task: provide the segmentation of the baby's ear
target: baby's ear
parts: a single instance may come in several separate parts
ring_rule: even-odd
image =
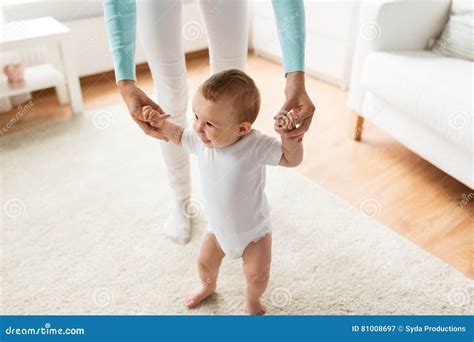
[[[243,136],[249,133],[252,127],[250,122],[244,121],[246,122],[242,122],[239,126],[239,135]]]

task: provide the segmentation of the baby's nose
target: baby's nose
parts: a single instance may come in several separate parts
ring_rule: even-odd
[[[204,132],[204,125],[200,123],[196,123],[195,128],[198,133],[200,133]]]

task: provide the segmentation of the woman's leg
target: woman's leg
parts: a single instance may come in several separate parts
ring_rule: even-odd
[[[230,69],[235,69],[244,70],[247,58],[248,42],[248,5],[246,0],[223,0],[219,1],[213,0],[199,0],[202,16],[204,20],[209,44],[211,74]]]
[[[181,18],[182,6],[181,1],[171,0],[163,0],[157,1],[150,0],[146,1],[137,1],[137,20],[139,33],[151,71],[154,82],[157,102],[165,112],[171,114],[172,121],[186,127],[186,113],[188,101],[188,94],[186,76],[186,69],[181,30]],[[161,141],[161,149],[168,171],[169,182],[175,196],[175,205],[166,224],[165,233],[175,241],[181,243],[188,243],[190,236],[190,220],[182,208],[186,208],[185,202],[190,198],[191,188],[189,168],[189,157],[182,148],[171,143]]]

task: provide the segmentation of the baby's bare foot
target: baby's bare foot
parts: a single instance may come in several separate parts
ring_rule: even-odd
[[[251,301],[247,300],[247,311],[246,309],[247,314],[252,315],[264,315],[266,312],[264,307],[259,299],[255,300],[253,300]]]
[[[215,292],[215,288],[211,286],[203,286],[201,289],[190,295],[188,297],[185,302],[185,306],[189,308],[192,308],[198,305],[204,300],[214,293]]]

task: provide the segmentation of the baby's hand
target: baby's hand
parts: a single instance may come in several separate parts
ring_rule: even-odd
[[[295,120],[293,115],[293,111],[292,110],[287,113],[283,112],[283,111],[278,114],[274,117],[275,121],[274,129],[280,134],[284,133],[293,129],[296,128],[296,120]]]
[[[172,115],[166,114],[161,114],[150,106],[145,106],[143,107],[142,108],[142,116],[144,121],[147,122],[152,126],[156,128],[161,128],[165,122],[167,118],[168,118]]]

